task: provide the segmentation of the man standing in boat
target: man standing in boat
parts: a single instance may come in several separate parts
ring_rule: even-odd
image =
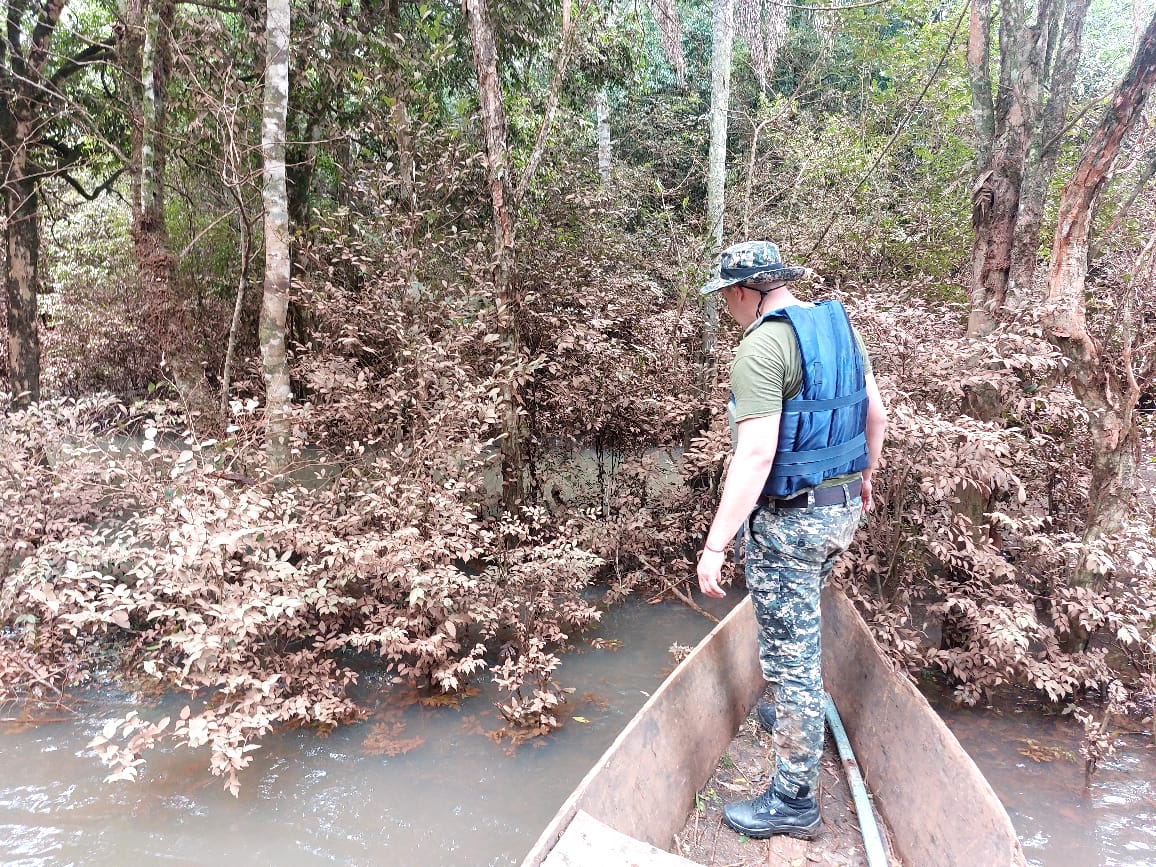
[[[790,284],[804,276],[806,268],[785,266],[774,243],[752,241],[729,246],[719,257],[717,276],[700,289],[702,296],[720,290],[731,315],[744,330],[731,370],[732,397],[727,408],[734,434],[734,451],[718,507],[697,566],[700,589],[708,596],[723,597],[719,574],[735,535],[745,530],[745,575],[759,627],[759,650],[762,672],[772,688],[773,704],[760,704],[757,715],[773,736],[777,767],[771,787],[759,797],[726,805],[723,818],[732,829],[755,839],[783,834],[810,839],[820,827],[817,793],[824,734],[824,691],[821,677],[819,587],[841,553],[849,546],[862,513],[872,508],[872,475],[882,448],[887,418],[864,346],[839,301],[803,302],[790,293]]]

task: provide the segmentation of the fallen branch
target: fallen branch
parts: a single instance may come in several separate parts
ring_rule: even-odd
[[[669,581],[664,581],[664,589],[672,593],[689,608],[699,614],[716,624],[721,622],[719,618],[702,608],[689,596],[684,593],[673,583]],[[651,602],[658,601],[658,595],[651,600]]]

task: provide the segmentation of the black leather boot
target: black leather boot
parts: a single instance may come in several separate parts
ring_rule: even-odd
[[[773,732],[776,719],[776,713],[775,706],[769,702],[759,702],[756,709],[757,716],[763,728],[769,733]]]
[[[780,796],[772,787],[754,799],[729,804],[724,807],[723,818],[728,826],[747,837],[759,839],[781,834],[805,840],[813,839],[818,833],[821,823],[821,817],[816,800],[812,797],[788,799]]]

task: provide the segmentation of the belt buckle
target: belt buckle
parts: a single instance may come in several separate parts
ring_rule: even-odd
[[[801,493],[791,497],[776,500],[776,511],[783,509],[795,509],[799,508],[809,510],[815,506],[815,489],[813,488],[804,493]]]

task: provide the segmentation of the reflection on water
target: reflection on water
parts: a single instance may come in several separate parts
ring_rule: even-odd
[[[485,734],[499,725],[490,686],[458,708],[430,708],[381,693],[372,719],[322,737],[302,730],[269,737],[242,778],[240,798],[231,798],[207,772],[207,753],[183,750],[151,756],[139,784],[103,784],[105,771],[85,745],[102,729],[103,721],[130,710],[127,701],[88,704],[81,719],[20,732],[0,724],[0,864],[24,867],[55,865],[217,865],[237,858],[248,864],[304,865],[323,864],[394,865],[517,865],[566,796],[671,668],[670,644],[695,644],[713,624],[681,606],[634,603],[607,613],[601,626],[586,636],[621,640],[619,650],[588,650],[566,656],[558,680],[575,688],[572,713],[589,722],[570,721],[562,732],[511,751]],[[141,709],[144,716],[159,718],[172,709]]]
[[[1117,755],[1102,762],[1086,788],[1083,762],[1078,752],[1083,729],[1072,718],[1043,714],[1033,705],[1017,705],[1012,702],[989,709],[957,708],[948,695],[928,686],[924,692],[989,781],[1009,812],[1030,864],[1036,867],[1153,867],[1156,863],[1156,751],[1148,734],[1121,734],[1117,739]]]

